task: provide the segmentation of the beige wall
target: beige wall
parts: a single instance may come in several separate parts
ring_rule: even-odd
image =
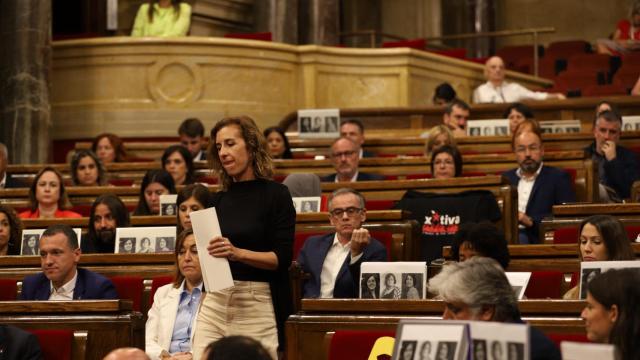
[[[399,36],[411,39],[416,38],[434,36],[439,36],[441,29],[440,0],[384,0],[381,2],[382,32]],[[386,39],[387,42],[392,39]]]
[[[550,26],[556,28],[556,34],[542,35],[540,39],[542,43],[547,44],[552,41],[582,39],[593,43],[596,39],[605,38],[615,30],[616,23],[621,19],[628,17],[628,13],[632,0],[617,0],[613,1],[597,0],[496,0],[497,13],[496,24],[496,29],[514,29],[534,27],[545,27]],[[514,44],[530,43],[530,37],[510,37],[497,42],[498,48],[505,45]]]

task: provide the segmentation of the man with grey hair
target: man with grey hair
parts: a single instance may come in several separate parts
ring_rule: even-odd
[[[441,272],[429,281],[429,291],[437,294],[439,299],[443,300],[445,304],[443,319],[460,320],[491,321],[509,323],[522,323],[517,300],[514,292],[501,266],[491,258],[476,256],[467,261],[449,264],[444,266]],[[561,359],[560,354],[556,346],[540,331],[531,326],[530,337],[530,359]]]
[[[112,282],[103,276],[85,269],[77,267],[81,254],[77,236],[74,230],[66,225],[53,225],[45,230],[40,239],[39,246],[41,265],[43,272],[28,276],[24,279],[21,296],[21,300],[58,300],[103,299],[117,299],[118,295]]]
[[[335,169],[336,173],[323,178],[322,181],[327,182],[353,182],[360,181],[383,180],[383,176],[376,174],[372,174],[360,172],[358,169],[360,157],[360,145],[359,145],[351,139],[346,137],[341,137],[334,141],[331,148],[330,158]]]
[[[0,189],[5,188],[15,188],[24,187],[24,184],[17,180],[12,178],[10,174],[7,174],[6,170],[8,165],[8,150],[5,144],[0,143]]]
[[[328,204],[330,224],[336,229],[334,233],[310,237],[305,242],[300,252],[297,260],[303,270],[311,275],[304,285],[303,290],[303,297],[314,298],[358,298],[358,284],[360,273],[360,264],[367,261],[387,261],[387,254],[385,246],[377,240],[371,237],[367,229],[361,228],[362,224],[366,219],[365,199],[358,191],[347,188],[341,188],[333,192]]]

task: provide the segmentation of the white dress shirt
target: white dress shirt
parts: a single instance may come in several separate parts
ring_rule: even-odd
[[[357,182],[357,178],[359,173],[357,170],[354,175],[349,182]],[[334,182],[336,183],[343,182],[339,180],[339,176],[336,172],[336,176]]]
[[[517,169],[516,174],[520,179],[518,183],[518,211],[526,214],[527,205],[536,179],[540,173],[543,165],[542,162],[535,174],[531,177],[524,177],[524,176],[520,168]],[[525,226],[520,225],[521,229]]]
[[[6,171],[3,176],[2,181],[0,181],[0,188],[5,188],[6,186],[6,184],[7,176]]]
[[[57,289],[54,286],[52,282],[50,282],[50,295],[49,300],[62,300],[66,301],[69,300],[73,300],[73,295],[77,280],[77,275],[78,273],[76,269],[75,272],[74,277],[68,282],[62,286]]]
[[[474,90],[473,97],[473,103],[507,103],[516,102],[529,99],[534,100],[544,100],[548,98],[549,94],[545,92],[536,92],[528,89],[517,83],[512,83],[505,81],[501,85],[496,87],[491,82],[487,82]]]
[[[332,298],[336,280],[342,266],[347,256],[349,256],[351,249],[351,243],[350,241],[343,245],[339,242],[337,233],[336,233],[332,244],[325,258],[320,278],[321,282],[320,297],[323,298]],[[362,255],[361,252],[358,256],[351,258],[350,264],[353,264],[359,260]]]

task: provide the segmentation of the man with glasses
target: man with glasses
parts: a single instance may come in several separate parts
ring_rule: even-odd
[[[519,242],[523,244],[530,244],[539,243],[539,228],[542,218],[551,214],[553,205],[575,202],[575,195],[569,175],[560,169],[543,165],[544,150],[540,132],[525,126],[519,126],[512,138],[512,145],[519,167],[509,171],[504,174],[518,190],[518,202]]]
[[[366,261],[387,261],[387,251],[382,243],[370,237],[368,230],[360,227],[366,219],[365,198],[358,192],[352,189],[340,188],[333,193],[328,203],[330,224],[336,229],[334,233],[310,237],[304,243],[297,260],[304,272],[309,273],[310,277],[303,286],[303,297],[310,298],[358,298],[358,284],[360,273],[360,265]]]
[[[619,145],[620,136],[622,124],[622,118],[614,111],[608,109],[597,114],[593,124],[594,142],[585,149],[587,155],[591,157],[598,166],[599,174],[599,181],[604,191],[601,191],[601,198],[608,198],[612,200],[617,200],[629,198],[631,189],[633,182],[639,178],[638,169],[638,165],[635,154],[631,151]]]
[[[340,137],[332,143],[330,157],[336,173],[323,178],[322,182],[351,182],[360,181],[383,180],[383,176],[375,174],[362,173],[358,171],[359,158],[360,152],[360,146],[351,139],[344,137]]]

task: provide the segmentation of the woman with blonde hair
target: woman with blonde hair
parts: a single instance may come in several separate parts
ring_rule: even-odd
[[[194,342],[194,353],[197,360],[209,343],[228,335],[244,335],[253,337],[266,347],[273,358],[277,359],[277,348],[284,349],[284,323],[291,310],[291,301],[288,277],[288,268],[292,260],[292,249],[295,227],[295,212],[289,191],[284,185],[270,180],[273,172],[272,160],[267,148],[266,140],[252,119],[246,116],[224,118],[212,128],[208,157],[211,167],[218,175],[223,189],[213,195],[209,205],[215,207],[222,235],[211,239],[207,249],[210,256],[228,259],[234,283],[232,288],[208,292],[201,307]]]
[[[425,153],[428,158],[431,155],[433,151],[442,146],[447,145],[456,146],[456,142],[453,134],[447,126],[443,125],[438,125],[428,130],[428,140],[427,138]]]

